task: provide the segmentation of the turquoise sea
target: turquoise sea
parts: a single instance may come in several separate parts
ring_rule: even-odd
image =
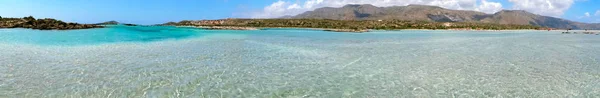
[[[481,97],[539,97],[543,98],[588,97],[600,97],[600,35],[563,34],[559,32],[537,31],[460,31],[426,30],[378,31],[364,33],[343,33],[304,29],[269,29],[253,31],[213,30],[205,30],[193,28],[150,26],[144,27],[112,26],[107,28],[63,31],[45,31],[25,29],[0,29],[0,97],[14,98],[81,97],[121,98],[136,97],[186,97],[190,98],[205,97],[323,97],[327,98],[346,97],[376,97],[439,97],[443,98],[458,97],[464,98]]]

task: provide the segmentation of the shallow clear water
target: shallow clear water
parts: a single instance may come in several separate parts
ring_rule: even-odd
[[[180,39],[195,36],[200,36],[201,34],[198,29],[190,28],[162,27],[164,26],[124,26],[119,25],[115,26],[110,26],[107,28],[94,29],[72,30],[41,30],[19,29],[0,29],[0,42],[9,43],[26,44],[49,45],[91,45],[107,43],[124,42],[145,42],[161,40]]]
[[[41,31],[22,29],[0,29],[0,97],[600,97],[600,35],[564,35],[559,32],[524,31],[432,31],[416,30],[394,31],[378,31],[361,34],[328,32],[297,29],[272,29],[257,31],[202,30],[189,28],[159,27],[120,27],[112,28],[66,31]],[[150,30],[136,30],[141,28]],[[152,34],[141,33],[145,31]]]

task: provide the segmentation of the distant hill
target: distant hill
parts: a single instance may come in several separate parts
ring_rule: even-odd
[[[115,21],[108,21],[106,22],[98,23],[95,25],[120,25],[120,24],[128,26],[137,26],[139,25],[135,24],[122,23]]]
[[[476,11],[456,10],[447,9],[437,6],[417,5],[382,7],[378,7],[368,4],[362,5],[347,5],[340,8],[325,7],[310,11],[294,16],[288,16],[284,18],[301,19],[323,19],[346,20],[401,20],[422,21],[445,22],[468,22],[485,23],[506,24],[529,25],[554,28],[567,29],[600,29],[600,24],[581,23],[559,18],[539,15],[520,10],[503,10],[493,14],[488,14]]]
[[[108,22],[98,23],[95,25],[116,25],[121,24],[119,22],[115,21],[106,21]]]

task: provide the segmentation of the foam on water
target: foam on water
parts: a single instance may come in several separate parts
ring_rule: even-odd
[[[600,96],[600,36],[586,35],[563,35],[558,32],[547,32],[529,31],[516,33],[512,31],[482,32],[438,31],[380,31],[361,34],[327,32],[308,30],[284,29],[271,29],[262,31],[229,31],[195,30],[189,31],[205,35],[176,40],[120,42],[105,44],[65,46],[60,45],[16,44],[9,42],[0,43],[0,97],[596,97]]]

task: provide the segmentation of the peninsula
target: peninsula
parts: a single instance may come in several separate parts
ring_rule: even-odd
[[[313,28],[327,31],[344,32],[368,32],[368,30],[390,30],[413,29],[430,29],[434,30],[441,29],[449,29],[472,30],[509,30],[532,29],[542,29],[541,27],[529,25],[502,24],[484,23],[456,22],[440,22],[418,21],[394,20],[344,20],[322,19],[224,19],[220,20],[204,20],[192,21],[170,22],[161,25],[178,26],[192,26],[201,28],[216,29],[246,30],[255,30],[255,28]]]
[[[0,28],[27,28],[41,30],[61,30],[82,29],[97,28],[101,28],[104,26],[95,25],[91,24],[87,24],[69,23],[54,19],[49,18],[43,19],[35,19],[34,17],[30,16],[29,17],[19,18],[6,18],[0,17]]]

